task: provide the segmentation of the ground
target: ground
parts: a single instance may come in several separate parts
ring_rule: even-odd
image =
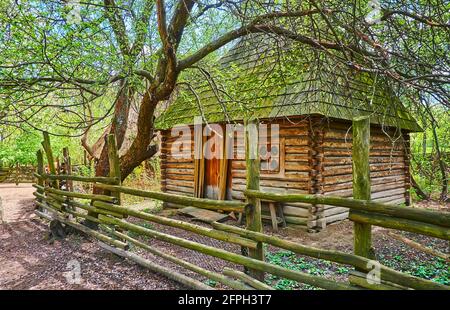
[[[0,227],[0,289],[182,289],[181,285],[113,255],[100,248],[94,241],[80,235],[71,235],[65,240],[50,244],[47,237],[49,224],[35,217],[33,210],[33,188],[29,185],[0,184],[0,196],[2,200],[3,222]],[[391,237],[388,230],[374,227],[373,243],[379,260],[390,267],[449,285],[449,264],[443,260],[434,257],[412,248]],[[345,266],[294,254],[290,252],[268,247],[266,256],[266,260],[285,267],[323,276],[332,279],[345,280],[351,268]],[[352,223],[347,221],[330,226],[323,232],[315,234],[289,229],[282,230],[279,235],[302,244],[329,249],[336,249],[346,252],[352,253]],[[240,268],[229,263],[155,240],[144,239],[154,247],[210,270],[221,272],[224,266]],[[134,220],[141,225],[150,225],[157,230],[235,252],[239,252],[239,247],[171,228],[155,224],[150,224]],[[407,237],[445,253],[449,253],[449,242],[407,233],[402,234]],[[285,279],[267,276],[266,282],[278,289],[311,288]],[[184,270],[138,249],[131,248],[140,254],[161,264],[206,282],[205,278]],[[77,263],[80,267],[81,283],[73,283],[70,272]],[[140,208],[153,212],[157,211],[152,203],[148,201]],[[426,204],[420,207],[442,208],[435,205]],[[266,226],[266,232],[272,234],[270,227]],[[189,220],[186,218],[175,215],[176,218]]]

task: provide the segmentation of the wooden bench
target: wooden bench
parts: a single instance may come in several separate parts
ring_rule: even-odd
[[[270,213],[270,217],[272,224],[273,231],[278,232],[278,226],[280,223],[284,227],[286,227],[286,223],[283,211],[283,207],[281,203],[274,202],[272,201],[268,201],[269,209]],[[278,217],[277,215],[278,212]]]
[[[282,204],[277,202],[261,200],[261,202],[265,202],[268,203],[270,215],[262,215],[261,218],[263,220],[267,220],[271,221],[272,225],[272,228],[274,232],[278,232],[278,227],[281,223],[282,227],[286,227],[286,223],[283,211]],[[239,216],[238,224],[242,224],[242,217],[243,219],[242,212]]]

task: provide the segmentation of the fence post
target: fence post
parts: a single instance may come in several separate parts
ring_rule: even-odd
[[[63,150],[63,160],[65,167],[65,174],[70,175],[72,175],[72,171],[71,160],[70,156],[69,149],[68,147],[64,147]],[[66,180],[66,186],[68,191],[73,191],[73,181],[71,180]]]
[[[15,183],[17,187],[19,184],[20,171],[19,167],[19,163],[16,163],[15,171],[16,169],[15,178]]]
[[[51,148],[50,139],[48,132],[43,132],[44,141],[43,139],[42,144],[42,145],[46,154],[47,159],[50,171],[50,173],[56,175],[56,170],[53,153]],[[58,183],[59,183],[56,179],[52,184],[55,188],[59,188]]]
[[[115,134],[108,134],[107,139],[108,152],[109,164],[109,173],[110,177],[113,177],[117,179],[116,185],[121,185],[121,179],[120,164],[118,150],[116,144]],[[111,196],[116,197],[118,200],[118,204],[122,203],[121,202],[120,197],[120,192],[113,192],[112,191]]]
[[[257,121],[245,121],[245,143],[246,165],[246,190],[259,190],[260,176],[260,160],[258,150],[258,132]],[[245,210],[246,222],[246,229],[258,232],[262,232],[261,207],[260,199],[256,198],[247,197],[247,201],[248,205]],[[249,257],[263,261],[264,261],[263,243],[258,241],[256,249],[248,249]],[[250,270],[250,274],[255,278],[262,281],[264,280],[264,272],[254,270]]]
[[[37,183],[38,185],[43,187],[45,185],[42,176],[44,173],[44,166],[42,150],[38,150],[36,153],[37,162],[37,166],[36,170],[37,174],[41,176],[42,177],[37,178]],[[43,195],[44,193],[42,190],[38,189],[37,192]],[[41,202],[43,202],[42,201],[39,197],[37,200]],[[42,210],[41,206],[40,208],[39,206],[39,210]]]
[[[352,154],[353,176],[353,199],[370,200],[371,198],[370,169],[369,161],[370,143],[370,121],[368,117],[358,117],[353,120],[353,139]],[[372,236],[371,235],[371,225],[354,221],[354,253],[357,255],[369,258],[373,258],[373,254],[371,251]],[[352,213],[358,213],[351,210],[350,213],[350,219]]]

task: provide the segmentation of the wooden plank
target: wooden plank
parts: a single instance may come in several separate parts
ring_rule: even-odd
[[[269,180],[261,179],[260,181],[260,185],[264,187],[288,188],[293,189],[298,189],[302,190],[307,191],[309,187],[309,183],[308,181],[296,182],[292,182],[281,180]],[[233,180],[233,184],[237,184],[242,185],[246,184],[246,179],[236,178],[234,179]]]
[[[177,186],[173,186],[167,183],[166,182],[166,187],[165,185],[166,190],[171,190],[172,192],[176,192],[182,195],[186,194],[184,193],[193,194],[194,192],[194,191],[193,187],[187,187]]]
[[[193,175],[177,174],[170,174],[166,173],[165,178],[167,180],[183,180],[192,181],[193,183],[194,177]]]
[[[309,158],[309,155],[306,153],[288,153],[290,154],[286,154],[285,159],[287,161],[295,161],[304,162],[308,162]]]
[[[339,213],[329,216],[325,216],[324,218],[327,224],[327,225],[332,223],[334,222],[341,221],[347,219],[349,215],[349,211],[344,212]]]
[[[270,180],[291,181],[300,181],[309,182],[310,178],[309,177],[309,173],[305,172],[287,171],[286,171],[284,176],[265,174],[261,174],[259,179]],[[244,172],[240,170],[233,170],[232,173],[233,179],[238,178],[245,178],[245,172]]]
[[[195,169],[194,163],[188,162],[189,163],[183,162],[174,162],[176,163],[170,162],[165,162],[161,164],[161,168],[170,169],[190,169],[194,168]]]
[[[167,185],[169,184],[175,186],[179,186],[192,188],[194,187],[194,183],[191,181],[178,180],[170,179],[165,179],[165,180],[161,182],[163,182]]]
[[[308,146],[310,142],[310,138],[308,137],[286,137],[285,140],[285,144],[288,148],[292,146]]]
[[[270,215],[272,223],[272,227],[274,232],[278,232],[278,226],[277,215],[275,203],[271,202],[269,204]]]
[[[399,194],[386,197],[382,197],[374,199],[372,199],[376,202],[378,202],[388,204],[397,204],[404,203],[405,201],[404,193],[399,193]]]
[[[343,207],[338,207],[334,205],[328,205],[324,204],[323,206],[324,212],[327,215],[331,215],[347,211],[349,210],[349,208]]]
[[[309,146],[288,146],[285,151],[287,155],[288,154],[299,154],[306,153],[310,150]]]
[[[294,171],[298,171],[309,172],[311,168],[310,164],[309,163],[297,162],[286,162],[285,165],[285,170]]]
[[[399,182],[382,184],[371,187],[372,199],[375,199],[380,197],[384,197],[392,195],[391,191],[397,191],[394,194],[398,192],[404,193],[404,181]],[[348,197],[352,197],[352,187],[349,188],[332,190],[327,191],[324,195],[331,196]]]
[[[282,207],[283,213],[286,215],[284,216],[289,216],[302,217],[307,218],[309,214],[309,210],[307,209],[302,208],[289,205],[285,205]]]
[[[285,216],[285,220],[287,224],[288,223],[299,225],[305,225],[309,222],[311,222],[308,218],[304,218],[291,216]],[[315,222],[311,223],[314,225],[317,223]]]
[[[185,175],[191,175],[191,179],[192,178],[194,173],[194,169],[179,169],[167,168],[166,171],[166,173],[170,174]]]
[[[269,193],[289,194],[295,194],[293,193],[301,194],[305,194],[309,192],[306,190],[288,188],[272,187],[270,187],[260,186],[260,190]],[[247,188],[246,187],[245,185],[238,184],[234,184],[233,187],[234,190],[243,191]]]
[[[326,178],[327,182],[324,183],[323,188],[325,192],[328,192],[333,190],[346,189],[351,189],[353,185],[351,180],[349,176],[349,178],[342,179],[337,178],[336,181],[343,181],[341,182],[332,183],[329,178]],[[372,191],[378,188],[378,186],[382,186],[383,184],[404,183],[404,176],[400,175],[396,176],[397,175],[378,178],[373,178],[371,173],[371,177]],[[350,179],[349,181],[346,180]]]
[[[194,217],[194,219],[199,221],[209,223],[214,222],[218,222],[226,220],[228,218],[228,214],[219,213],[214,211],[192,207],[186,207],[178,210],[180,213]]]
[[[391,197],[397,194],[404,195],[404,192],[405,190],[403,185],[402,187],[390,190],[387,190],[375,193],[371,195],[373,197],[370,197],[374,200],[378,198]]]

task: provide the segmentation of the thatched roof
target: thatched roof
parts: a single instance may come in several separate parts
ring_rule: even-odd
[[[250,35],[242,40],[223,57],[217,67],[209,72],[213,78],[208,82],[207,76],[199,74],[187,79],[198,81],[191,83],[195,93],[187,88],[183,89],[178,97],[156,121],[156,128],[167,129],[179,124],[192,124],[195,116],[202,116],[207,123],[238,121],[247,118],[270,119],[280,117],[290,117],[300,115],[317,114],[332,118],[351,120],[356,116],[369,115],[372,123],[402,128],[411,131],[421,131],[420,127],[383,79],[364,72],[351,71],[332,56],[320,54],[313,50],[292,42],[281,42],[266,35]]]

